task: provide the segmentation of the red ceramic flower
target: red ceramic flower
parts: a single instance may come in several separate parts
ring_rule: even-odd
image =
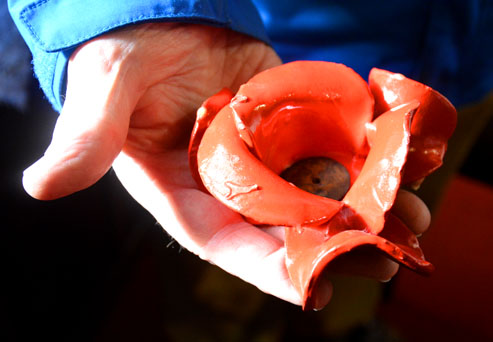
[[[313,291],[318,277],[327,264],[342,254],[361,246],[372,246],[398,262],[418,272],[429,273],[434,267],[425,260],[414,234],[396,217],[389,213],[401,184],[418,184],[423,178],[441,165],[447,142],[456,125],[456,110],[444,97],[429,87],[396,74],[376,69],[371,70],[369,85],[351,69],[341,64],[305,61],[289,63],[260,73],[241,87],[235,96],[226,89],[207,100],[199,110],[189,152],[191,169],[196,181],[226,206],[242,214],[248,221],[260,225],[286,225],[287,267],[292,281],[303,298],[305,308],[311,308]],[[286,169],[296,162],[311,157],[327,157],[343,165],[349,174],[350,188],[341,200],[318,196],[300,189],[279,176]]]

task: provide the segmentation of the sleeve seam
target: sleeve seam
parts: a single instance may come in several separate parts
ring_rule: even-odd
[[[160,12],[154,14],[150,14],[134,16],[130,16],[122,20],[110,24],[70,40],[59,42],[56,44],[46,44],[42,38],[37,33],[34,27],[29,22],[27,18],[27,14],[32,12],[36,9],[47,4],[51,0],[42,0],[23,9],[20,14],[20,18],[24,23],[33,37],[46,52],[53,52],[71,47],[113,29],[129,24],[135,23],[136,21],[141,22],[147,20],[152,20],[161,19],[170,22],[179,20],[183,22],[196,22],[200,21],[206,23],[222,26],[227,25],[227,22],[222,22],[212,18],[204,16],[200,16],[190,17],[190,13],[180,12],[165,16],[168,13]],[[230,20],[229,16],[226,20]]]

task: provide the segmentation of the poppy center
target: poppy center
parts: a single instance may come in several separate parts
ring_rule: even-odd
[[[337,200],[341,200],[350,188],[350,174],[344,166],[331,158],[323,157],[310,157],[296,162],[282,172],[280,176],[285,180],[293,184],[301,189],[316,195]]]

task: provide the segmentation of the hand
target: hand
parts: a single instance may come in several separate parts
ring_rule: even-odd
[[[152,214],[160,223],[182,246],[231,273],[257,286],[263,291],[299,305],[301,300],[289,279],[285,265],[285,252],[281,227],[258,228],[245,222],[240,215],[228,209],[212,197],[198,190],[189,172],[187,157],[187,145],[196,110],[205,99],[226,85],[234,91],[256,73],[279,64],[280,60],[272,49],[263,43],[228,30],[196,25],[152,23],[125,28],[95,39],[82,46],[74,53],[69,62],[66,100],[61,114],[57,122],[52,141],[44,156],[24,172],[24,187],[33,197],[45,200],[58,198],[89,187],[102,177],[112,165],[122,183],[132,196]],[[396,202],[395,211],[418,234],[429,224],[429,213],[425,205],[414,195],[407,193]],[[378,256],[358,264],[376,263],[377,267],[363,267],[349,271],[383,280],[391,278],[397,270],[397,265],[385,258]],[[320,284],[317,307],[322,307],[330,300],[331,288],[329,280]],[[338,263],[341,268],[354,264],[349,260],[342,260]]]

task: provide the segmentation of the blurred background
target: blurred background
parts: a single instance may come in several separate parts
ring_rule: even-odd
[[[493,178],[490,163],[493,158],[493,100],[491,95],[478,105],[461,109],[459,125],[443,170],[424,182],[420,193],[433,210],[433,225],[421,239],[422,248],[437,270],[429,277],[421,277],[403,268],[390,283],[382,284],[366,279],[334,276],[335,295],[328,307],[319,312],[304,312],[299,308],[267,295],[180,248],[144,209],[134,202],[121,186],[112,171],[91,188],[60,200],[41,202],[31,198],[22,190],[22,171],[41,156],[49,142],[57,115],[43,97],[29,68],[22,70],[18,64],[19,59],[29,65],[30,54],[17,45],[4,44],[0,52],[0,85],[16,94],[12,79],[24,78],[31,97],[12,100],[0,99],[1,131],[1,155],[0,294],[0,341],[48,340],[53,341],[414,341],[480,341],[493,340],[491,308],[493,304],[493,264]],[[3,41],[13,32],[1,26]]]

